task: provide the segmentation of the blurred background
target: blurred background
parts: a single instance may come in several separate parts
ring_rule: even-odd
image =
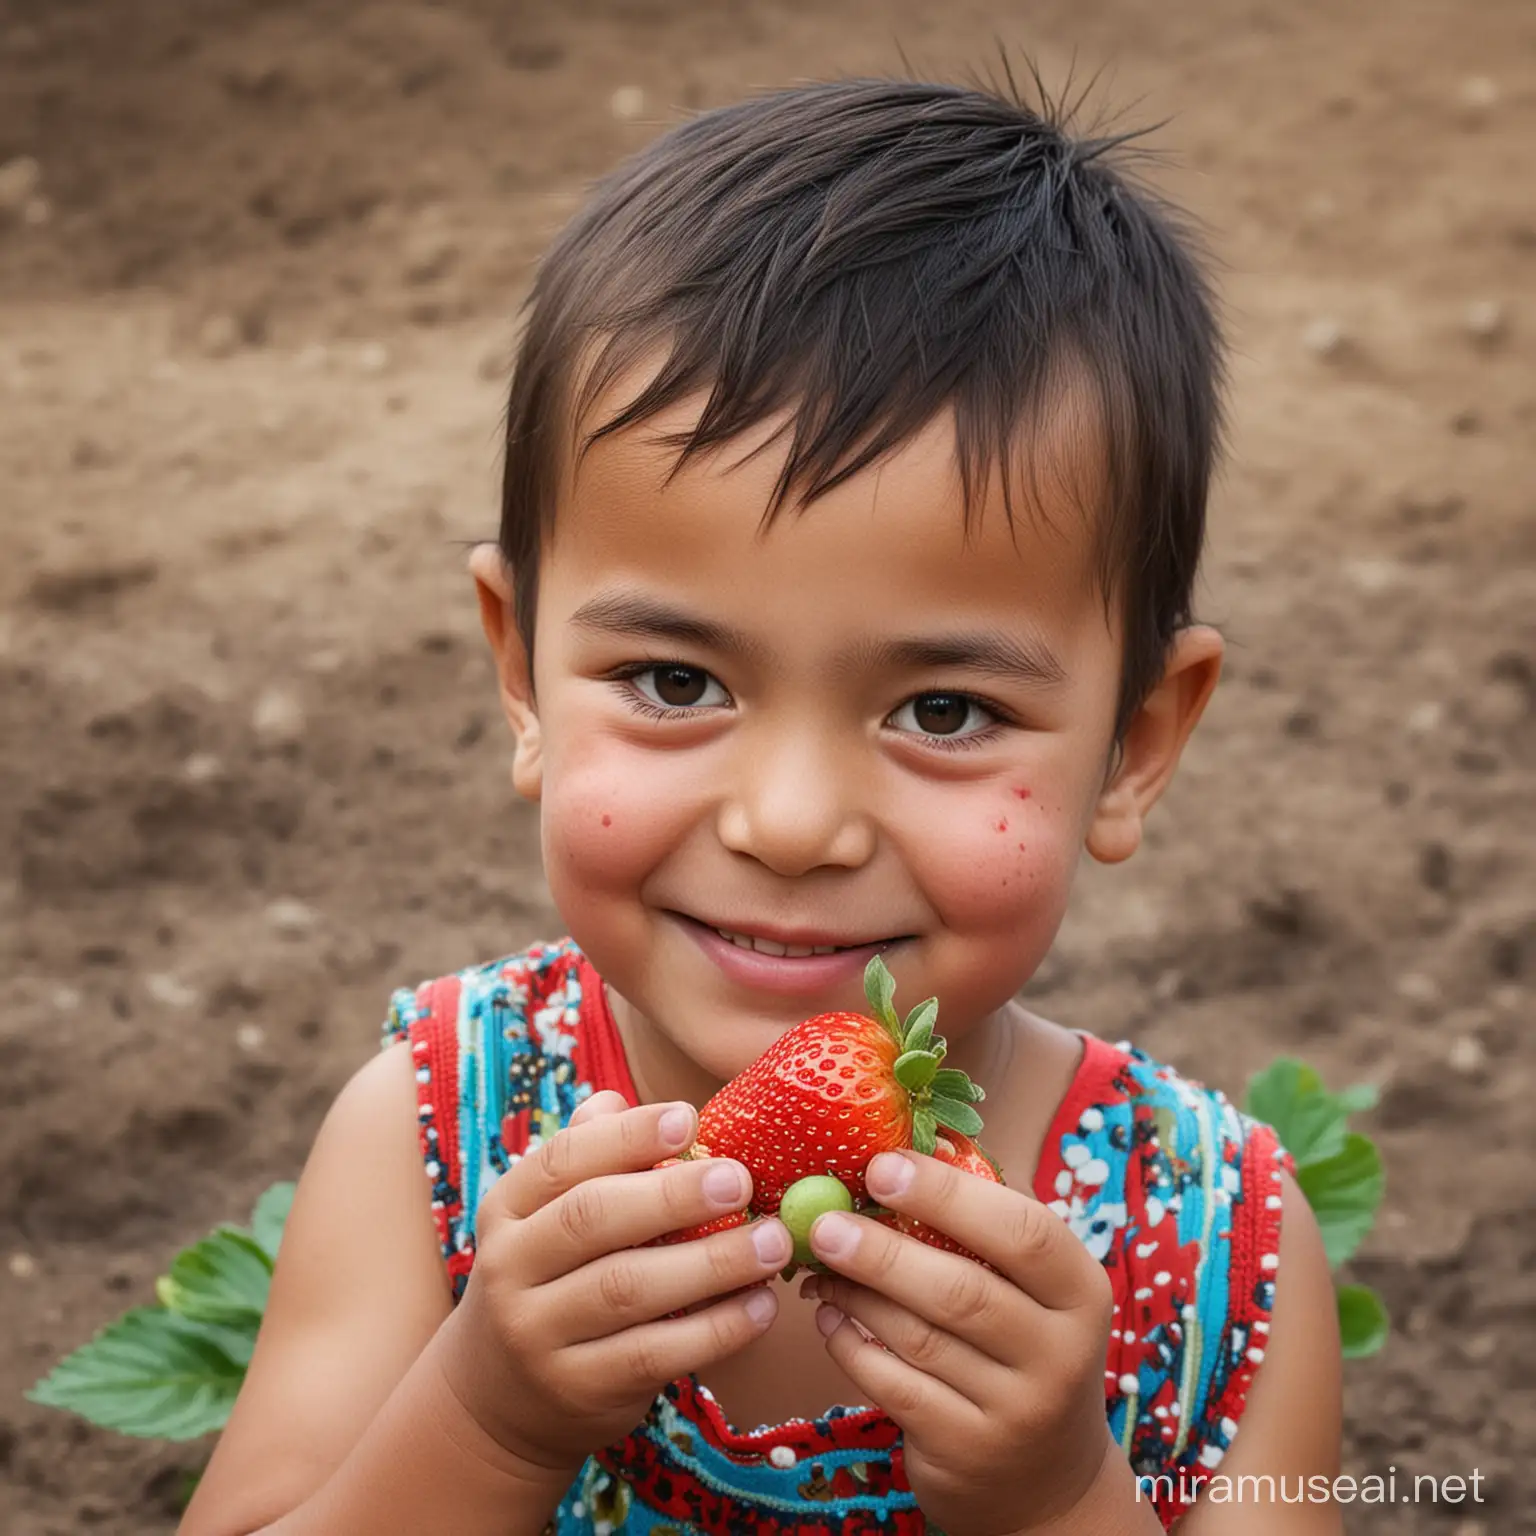
[[[684,113],[808,75],[997,72],[998,47],[1033,55],[1054,88],[1100,73],[1087,108],[1158,128],[1158,183],[1207,222],[1233,345],[1232,423],[1200,609],[1232,642],[1226,679],[1141,855],[1121,870],[1086,869],[1066,929],[1029,995],[1058,1021],[1136,1042],[1237,1095],[1250,1072],[1284,1052],[1383,1093],[1365,1124],[1387,1160],[1386,1206],[1351,1273],[1385,1295],[1397,1328],[1381,1355],[1349,1366],[1347,1471],[1482,1475],[1486,1503],[1348,1511],[1352,1531],[1536,1531],[1536,1222],[1532,1220],[1536,875],[1536,9],[1524,0],[1342,5],[1330,0],[886,0],[446,0],[439,4],[353,0],[0,0],[0,1211],[0,1527],[18,1536],[101,1528],[136,1536],[173,1528],[183,1476],[207,1448],[120,1439],[20,1399],[57,1358],[152,1290],[171,1253],[297,1170],[332,1095],[373,1049],[390,988],[562,932],[539,873],[537,823],[507,783],[508,755],[460,547],[494,531],[498,428],[516,312],[537,254],[595,176]]]

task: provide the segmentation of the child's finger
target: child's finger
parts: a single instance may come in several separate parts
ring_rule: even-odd
[[[729,1297],[686,1316],[645,1323],[599,1340],[573,1346],[565,1355],[568,1366],[621,1400],[641,1390],[656,1391],[671,1381],[722,1360],[749,1344],[769,1327],[777,1314],[778,1300],[768,1287],[756,1287],[745,1295]]]
[[[638,1247],[611,1253],[551,1282],[536,1293],[541,1311],[547,1309],[556,1348],[607,1338],[624,1329],[658,1319],[763,1282],[782,1269],[792,1256],[793,1242],[782,1222],[770,1218],[686,1243],[657,1247]]]
[[[922,1222],[951,1237],[992,1266],[1039,1305],[1051,1310],[1071,1310],[1097,1302],[1109,1292],[1104,1270],[1058,1215],[1023,1191],[987,1181],[931,1157],[914,1153],[884,1154],[873,1160],[867,1174],[871,1194],[888,1208]],[[880,1179],[903,1164],[910,1171],[904,1188]]]
[[[611,1115],[624,1112],[629,1106],[623,1095],[615,1090],[602,1090],[587,1097],[575,1110],[567,1123],[568,1127],[575,1126],[602,1115]]]
[[[615,1114],[597,1113],[580,1125],[570,1124],[521,1159],[494,1185],[485,1200],[490,1214],[526,1218],[585,1181],[601,1175],[647,1169],[691,1144],[696,1131],[697,1113],[689,1104],[647,1105]]]
[[[605,1256],[645,1244],[662,1235],[699,1226],[744,1208],[751,1194],[751,1178],[744,1166],[729,1159],[705,1159],[627,1174],[601,1175],[582,1181],[520,1224],[516,1269],[519,1282],[529,1286],[544,1284]]]
[[[835,1276],[818,1276],[802,1290],[843,1316],[852,1318],[895,1355],[917,1370],[948,1386],[984,1411],[988,1402],[1005,1402],[1009,1393],[1018,1391],[1018,1374],[1003,1366],[948,1329],[903,1307],[883,1294]],[[818,1323],[828,1315],[818,1308]]]
[[[825,1336],[827,1352],[869,1402],[879,1407],[907,1433],[916,1435],[921,1427],[940,1425],[962,1437],[970,1424],[978,1434],[983,1430],[985,1419],[969,1398],[877,1343],[863,1337],[849,1316],[826,1304],[819,1305],[815,1322]]]

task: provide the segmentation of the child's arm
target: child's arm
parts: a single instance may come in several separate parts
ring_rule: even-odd
[[[287,1225],[258,1344],[235,1408],[180,1527],[181,1536],[234,1536],[278,1525],[281,1530],[424,1530],[452,1513],[455,1530],[472,1532],[474,1505],[501,1507],[499,1530],[514,1531],[511,1467],[498,1467],[487,1446],[481,1453],[446,1391],[432,1344],[451,1307],[416,1139],[416,1095],[409,1049],[400,1044],[366,1064],[343,1090],[324,1122],[304,1171]],[[318,1517],[309,1502],[345,1462],[354,1492],[349,1509]],[[530,1509],[525,1528],[535,1532],[546,1516]]]
[[[414,1080],[408,1050],[400,1045],[363,1067],[339,1097],[320,1132],[296,1194],[255,1355],[234,1412],[180,1528],[180,1536],[334,1536],[452,1532],[457,1536],[536,1536],[588,1453],[633,1426],[666,1381],[739,1349],[767,1325],[734,1296],[678,1320],[656,1321],[665,1314],[764,1278],[788,1259],[788,1234],[776,1262],[758,1257],[750,1232],[739,1228],[690,1242],[642,1250],[631,1245],[745,1205],[750,1181],[724,1206],[703,1194],[703,1176],[722,1159],[649,1170],[693,1136],[691,1110],[682,1137],[665,1142],[659,1126],[666,1104],[627,1111],[617,1095],[598,1095],[580,1108],[570,1128],[513,1167],[481,1204],[476,1268],[459,1308],[452,1312],[417,1148]]]

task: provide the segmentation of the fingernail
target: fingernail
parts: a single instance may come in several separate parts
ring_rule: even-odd
[[[813,1251],[831,1257],[845,1257],[853,1252],[860,1240],[857,1224],[836,1212],[823,1214],[817,1218],[810,1231],[810,1243]]]
[[[662,1142],[666,1147],[680,1147],[686,1144],[691,1135],[693,1122],[693,1112],[690,1106],[677,1105],[667,1110],[661,1117],[658,1126]]]
[[[754,1288],[743,1304],[749,1317],[758,1327],[766,1326],[776,1314],[777,1304],[775,1297],[765,1288]]]
[[[728,1206],[736,1204],[746,1193],[744,1169],[737,1163],[722,1160],[711,1165],[707,1170],[702,1182],[703,1191],[712,1202]]]
[[[841,1324],[844,1320],[844,1313],[829,1304],[823,1303],[818,1308],[815,1318],[817,1329],[825,1337],[830,1336]]]
[[[897,1153],[882,1153],[871,1161],[866,1171],[866,1183],[871,1193],[878,1197],[899,1195],[910,1187],[916,1171],[912,1162]]]
[[[793,1246],[788,1230],[781,1222],[774,1220],[754,1222],[752,1230],[752,1243],[760,1261],[774,1268],[781,1268],[789,1259]]]

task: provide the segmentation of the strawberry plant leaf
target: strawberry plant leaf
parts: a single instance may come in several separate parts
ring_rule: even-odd
[[[916,1110],[914,1114],[913,1139],[913,1149],[926,1155],[933,1155],[937,1142],[937,1121],[934,1111],[926,1106]]]
[[[1380,1095],[1377,1086],[1371,1083],[1359,1083],[1341,1090],[1337,1095],[1338,1102],[1347,1114],[1368,1111],[1375,1108],[1379,1102]]]
[[[1250,1080],[1243,1108],[1247,1114],[1272,1126],[1299,1168],[1335,1157],[1344,1148],[1348,1111],[1336,1096],[1324,1089],[1314,1069],[1294,1059],[1280,1058]]]
[[[105,1428],[138,1437],[191,1440],[224,1427],[245,1373],[245,1363],[226,1352],[226,1331],[194,1322],[158,1306],[132,1309],[63,1360],[25,1395],[34,1403],[71,1412]]]
[[[979,1133],[983,1125],[982,1118],[970,1103],[935,1093],[931,1097],[931,1110],[939,1123],[966,1136],[974,1136]]]
[[[254,1208],[251,1225],[254,1238],[269,1258],[275,1260],[281,1238],[292,1204],[296,1186],[291,1180],[272,1184],[259,1198]]]
[[[976,1084],[961,1070],[950,1068],[941,1068],[935,1075],[931,1086],[935,1094],[941,1094],[949,1098],[975,1103],[983,1101],[985,1097],[984,1090]]]
[[[934,1026],[938,1011],[938,998],[930,998],[914,1008],[908,1015],[903,1025],[903,1049],[907,1051],[924,1050],[928,1048],[932,1039]]]
[[[1373,1225],[1384,1187],[1384,1174],[1378,1150],[1368,1138],[1357,1133],[1349,1133],[1342,1148],[1335,1156],[1298,1167],[1296,1179],[1317,1217],[1330,1266],[1336,1267],[1350,1257]]]
[[[240,1228],[225,1225],[177,1254],[168,1273],[157,1282],[156,1293],[162,1305],[191,1320],[237,1327],[257,1327],[265,1310],[272,1271],[272,1260],[254,1237]]]
[[[1366,1357],[1379,1351],[1387,1338],[1390,1326],[1387,1312],[1380,1296],[1369,1287],[1353,1284],[1340,1286],[1336,1297],[1343,1356],[1347,1359]]]

